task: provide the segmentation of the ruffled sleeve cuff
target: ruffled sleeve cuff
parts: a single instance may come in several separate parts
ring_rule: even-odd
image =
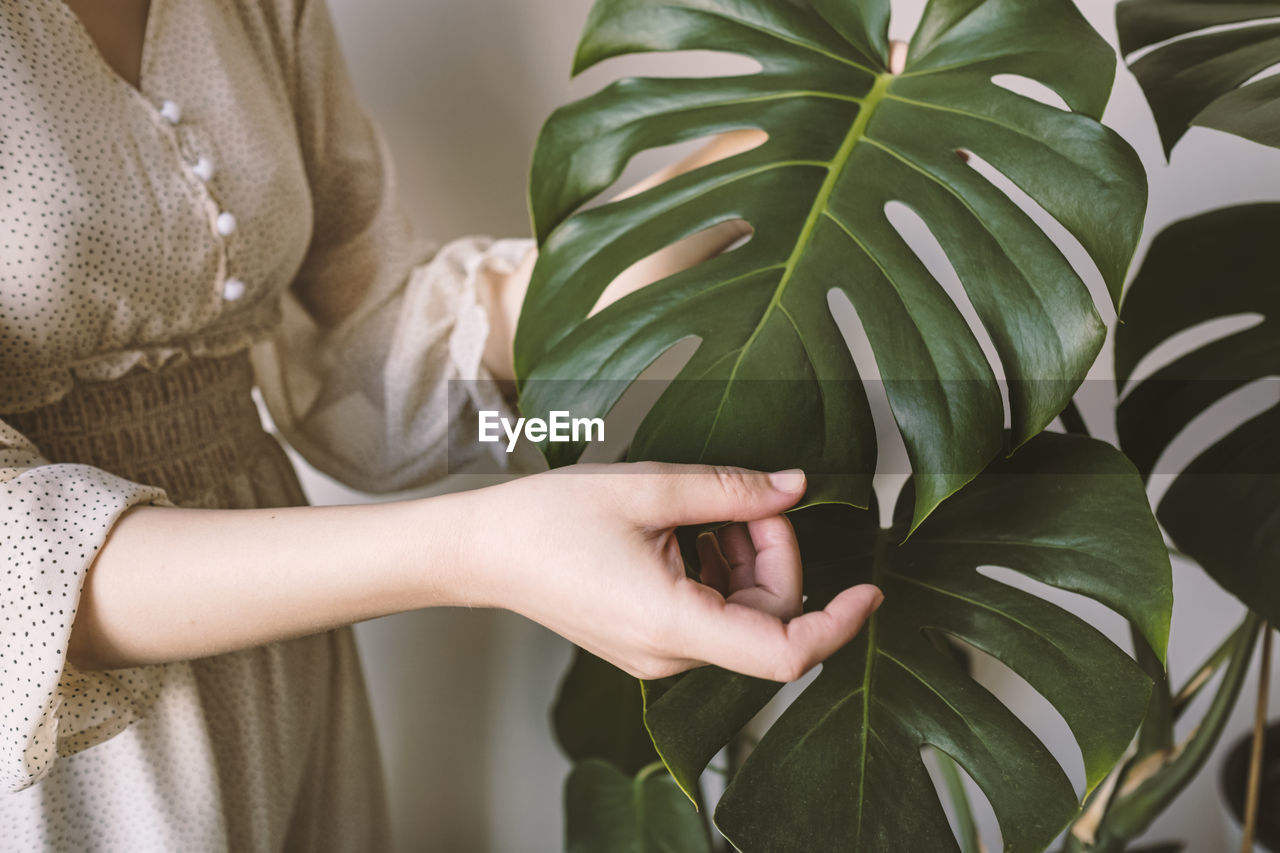
[[[507,412],[509,406],[482,362],[490,326],[487,313],[476,297],[481,276],[515,269],[533,245],[532,241],[469,237],[450,242],[421,263],[409,266],[398,283],[330,332],[323,332],[293,297],[286,297],[282,322],[273,339],[253,352],[259,386],[276,427],[312,466],[352,488],[368,492],[393,492],[425,486],[447,475],[463,472],[495,446],[477,442],[477,416],[480,409]],[[519,460],[497,452],[492,455],[506,470],[525,470]]]
[[[446,245],[437,257],[451,268],[432,289],[444,300],[451,302],[457,322],[449,338],[452,382],[451,409],[456,409],[454,424],[461,434],[449,435],[455,463],[470,464],[481,452],[488,452],[502,470],[525,473],[532,462],[525,456],[505,453],[500,444],[485,443],[486,451],[467,450],[477,443],[477,426],[474,414],[483,411],[498,411],[503,417],[511,415],[512,406],[484,365],[483,360],[491,328],[487,311],[478,298],[480,284],[488,275],[509,275],[515,272],[536,244],[530,239],[493,240],[472,237],[458,240]],[[421,274],[432,277],[442,272],[429,266],[420,268]]]
[[[163,490],[133,483],[87,465],[42,464],[20,470],[0,468],[0,568],[5,576],[0,603],[0,779],[4,789],[16,792],[46,777],[58,757],[69,755],[109,738],[143,715],[154,698],[155,675],[150,668],[104,672],[79,672],[65,663],[69,639],[85,576],[114,523],[128,507],[145,503],[169,505]]]

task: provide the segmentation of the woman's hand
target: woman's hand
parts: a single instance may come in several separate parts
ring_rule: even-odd
[[[457,542],[460,561],[474,565],[459,603],[503,607],[523,614],[638,677],[658,678],[710,663],[753,676],[780,681],[795,680],[853,638],[883,598],[876,587],[865,584],[842,592],[822,610],[802,615],[801,566],[794,532],[783,514],[804,492],[804,477],[798,470],[771,475],[739,469],[641,463],[632,465],[574,466],[460,496],[476,503],[465,515],[477,526]],[[723,521],[743,522],[698,539],[702,583],[687,579],[674,534],[675,527]]]
[[[729,468],[642,463],[566,468],[486,489],[383,504],[222,511],[136,505],[117,521],[88,574],[77,610],[69,655],[80,668],[120,668],[209,656],[295,637],[380,616],[439,605],[503,606],[533,619],[637,676],[662,676],[707,663],[774,680],[793,680],[853,638],[882,597],[868,584],[842,592],[822,611],[801,615],[801,569],[795,536],[782,514],[805,490],[801,473],[765,474]],[[673,528],[721,521],[746,522],[720,530],[718,540],[700,539],[701,583],[686,579]]]

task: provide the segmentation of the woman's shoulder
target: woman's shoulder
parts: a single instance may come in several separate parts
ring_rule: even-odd
[[[327,0],[203,0],[207,2],[234,7],[236,17],[249,29],[255,30],[256,40],[293,64],[300,52],[307,49],[316,29],[329,30],[330,16]]]

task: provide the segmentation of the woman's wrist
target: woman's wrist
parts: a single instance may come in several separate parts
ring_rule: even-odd
[[[482,358],[485,367],[497,382],[511,385],[515,380],[513,345],[515,330],[523,300],[528,287],[537,255],[536,249],[531,249],[517,268],[509,272],[485,270],[477,277],[476,294],[477,302],[486,310],[489,326],[489,333]]]
[[[513,483],[423,499],[418,509],[424,522],[420,529],[438,531],[440,539],[429,546],[434,559],[428,564],[421,561],[425,546],[409,541],[404,542],[410,559],[417,553],[419,562],[412,568],[413,609],[438,606],[519,610],[518,580],[521,563],[528,560],[527,547],[512,547],[521,538],[514,529],[520,511],[504,506]]]

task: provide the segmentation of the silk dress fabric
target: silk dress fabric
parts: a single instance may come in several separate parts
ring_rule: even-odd
[[[283,450],[260,426],[250,391],[256,386],[283,437],[318,469],[359,490],[388,491],[424,485],[460,462],[446,448],[475,423],[475,409],[503,407],[480,363],[489,323],[475,296],[478,279],[518,264],[532,244],[467,237],[437,249],[415,239],[397,203],[386,148],[354,97],[323,0],[151,0],[138,88],[117,76],[63,0],[0,1],[0,725],[0,846],[7,850],[380,850],[388,845],[381,775],[360,669],[349,629],[203,660],[109,672],[78,671],[65,656],[84,575],[118,517],[136,504],[234,508],[293,505],[305,501]]]

